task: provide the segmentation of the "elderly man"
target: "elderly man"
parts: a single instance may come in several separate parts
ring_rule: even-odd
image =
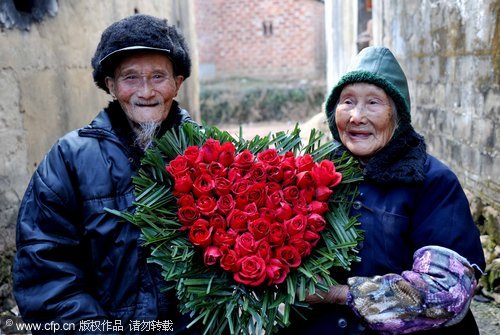
[[[154,138],[185,122],[192,122],[188,113],[174,100],[184,80],[190,75],[191,63],[185,40],[176,29],[164,20],[145,15],[134,15],[114,23],[104,31],[92,61],[94,79],[98,87],[110,94],[113,100],[88,126],[71,132],[58,140],[45,157],[32,177],[20,208],[17,229],[17,253],[14,266],[14,292],[24,322],[55,323],[61,325],[74,324],[81,332],[108,333],[114,330],[129,332],[144,330],[148,327],[147,321],[165,321],[162,328],[171,334],[193,332],[186,328],[186,322],[177,310],[175,297],[163,292],[165,285],[157,267],[147,263],[148,250],[140,245],[140,229],[105,212],[105,208],[120,210],[133,210],[134,190],[131,178],[136,172],[144,152],[152,143]],[[87,320],[93,320],[91,328]]]

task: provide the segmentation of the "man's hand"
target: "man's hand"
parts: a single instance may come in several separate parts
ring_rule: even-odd
[[[325,292],[321,290],[316,290],[315,294],[307,295],[304,301],[310,304],[325,303],[345,305],[347,301],[347,295],[349,289],[347,285],[335,285],[330,287],[329,291]]]

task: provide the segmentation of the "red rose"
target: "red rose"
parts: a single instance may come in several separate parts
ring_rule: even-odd
[[[304,240],[310,243],[312,247],[315,247],[321,237],[318,233],[308,229],[306,229],[303,236]]]
[[[197,175],[195,176],[199,176],[201,174],[205,173],[210,174],[208,171],[208,164],[202,161],[200,161],[196,163],[193,168],[194,169],[194,173],[192,173]]]
[[[214,189],[215,185],[214,179],[207,173],[203,173],[197,177],[193,184],[193,190],[194,194],[196,197],[200,197],[202,195],[206,195],[210,194],[211,190]]]
[[[219,248],[215,246],[209,246],[205,249],[204,254],[204,264],[207,266],[211,266],[217,263],[217,261],[221,258],[222,254]]]
[[[230,228],[231,227],[234,231],[238,232],[242,232],[247,230],[247,214],[242,211],[238,209],[234,209],[228,214],[227,218],[227,222]]]
[[[284,222],[287,232],[291,239],[293,236],[297,235],[301,236],[305,230],[308,222],[306,217],[300,214]]]
[[[271,246],[280,246],[284,244],[285,240],[287,237],[287,233],[285,227],[280,223],[275,222],[270,225],[270,227],[268,239]]]
[[[299,189],[295,186],[288,186],[283,189],[283,196],[286,201],[290,203],[292,203],[299,199],[300,195]]]
[[[209,226],[214,228],[214,230],[221,228],[222,229],[226,229],[227,227],[226,219],[221,215],[216,213],[214,214],[212,214],[209,219]]]
[[[259,209],[259,216],[264,219],[265,219],[270,222],[274,222],[275,220],[275,215],[273,210],[269,208],[265,207],[263,207]]]
[[[297,174],[297,187],[301,189],[302,189],[315,186],[315,180],[313,174],[309,171],[304,171]]]
[[[179,193],[186,193],[190,192],[193,186],[193,182],[189,176],[187,175],[183,175],[176,178],[175,177],[174,184],[174,192]]]
[[[308,204],[309,211],[312,213],[316,213],[320,215],[322,215],[329,211],[328,205],[326,202],[316,201],[315,200]]]
[[[310,171],[315,164],[313,159],[311,155],[309,154],[307,154],[303,156],[298,156],[295,161],[297,168],[299,172]]]
[[[226,171],[224,166],[223,165],[219,163],[214,161],[214,162],[209,163],[207,167],[207,172],[215,178],[218,177],[223,177],[226,175]]]
[[[232,183],[227,179],[223,177],[217,177],[214,179],[214,183],[215,193],[220,196],[226,194],[230,193],[232,185]]]
[[[180,207],[177,214],[180,222],[182,225],[187,226],[191,225],[194,222],[199,219],[200,215],[200,214],[196,207],[190,206],[182,206],[184,207]]]
[[[261,218],[257,218],[259,219],[254,220],[249,223],[248,228],[251,234],[254,236],[255,240],[259,240],[265,237],[269,234],[270,224],[270,222],[265,219]]]
[[[308,187],[300,190],[300,198],[304,199],[306,203],[308,203],[312,202],[316,194],[316,191],[314,187]]]
[[[239,271],[238,257],[235,251],[231,249],[229,249],[222,247],[221,250],[223,254],[220,260],[220,264],[221,268],[227,271],[235,272]]]
[[[258,256],[252,255],[250,256],[246,256],[238,260],[237,264],[240,269],[234,275],[234,280],[245,285],[252,286],[257,286],[263,283],[266,278],[266,264],[264,260]]]
[[[266,182],[266,190],[267,194],[270,194],[278,191],[282,191],[282,187],[280,183],[270,181],[272,182]]]
[[[182,175],[187,173],[190,167],[189,164],[188,160],[183,156],[178,155],[175,159],[174,159],[170,161],[166,168],[167,172],[169,172],[174,177]]]
[[[198,219],[198,220],[194,222],[190,229],[189,235],[189,239],[193,245],[198,246],[204,248],[211,244],[211,238],[212,228],[208,228],[208,222],[202,219]]]
[[[282,181],[283,179],[283,170],[278,166],[269,166],[266,168],[267,178],[267,179],[273,182],[277,182],[278,183]]]
[[[257,154],[257,159],[263,163],[267,166],[275,166],[280,163],[280,158],[276,150],[277,149],[268,149],[266,150],[261,152]]]
[[[243,210],[247,215],[248,220],[254,220],[260,217],[260,215],[257,207],[255,203],[250,203],[246,205]]]
[[[265,184],[263,183],[256,183],[251,186],[248,192],[248,202],[257,204],[257,207],[261,207],[265,204],[266,200],[265,191]]]
[[[301,214],[305,215],[309,214],[309,208],[304,198],[300,198],[294,202],[293,205],[293,212],[296,214]]]
[[[294,247],[301,256],[301,257],[305,257],[309,255],[311,252],[312,248],[310,243],[306,241],[301,237],[295,236],[297,237],[293,237],[288,241],[288,245]]]
[[[217,204],[218,209],[222,214],[226,215],[232,211],[235,207],[235,202],[231,194],[226,194],[224,195],[223,195],[218,199]]]
[[[281,204],[284,200],[282,195],[282,191],[275,191],[275,192],[268,194],[268,196],[266,198],[265,207],[269,208],[270,209],[274,209],[280,207]]]
[[[235,153],[235,147],[233,143],[231,142],[226,142],[221,145],[220,152],[218,160],[219,163],[226,167],[230,166],[234,161]]]
[[[279,284],[283,283],[285,280],[290,270],[289,271],[289,266],[286,265],[278,259],[274,258],[268,262],[268,263],[266,267],[266,272],[268,281],[268,285]]]
[[[248,198],[248,194],[244,194],[235,197],[235,208],[242,210],[249,204]]]
[[[201,214],[208,216],[214,213],[217,208],[217,203],[214,198],[211,197],[207,195],[201,195],[198,199],[196,203],[196,205]]]
[[[191,165],[193,165],[197,163],[201,160],[200,152],[200,148],[197,146],[189,146],[184,150],[184,154],[185,158],[189,161]]]
[[[318,186],[316,189],[316,200],[321,201],[328,201],[328,200],[333,193],[333,192],[329,187],[323,186]]]
[[[256,245],[254,236],[249,232],[246,232],[242,234],[237,236],[236,239],[234,249],[236,251],[237,255],[241,257],[250,254],[254,254],[255,249]]]
[[[228,173],[227,177],[230,182],[234,182],[241,179],[243,177],[244,173],[244,172],[242,169],[234,167],[230,167]]]
[[[320,215],[315,213],[311,213],[307,218],[307,228],[314,231],[319,233],[320,232],[324,230],[326,226],[326,221],[324,217]]]
[[[301,262],[301,257],[297,250],[293,247],[288,245],[286,245],[279,248],[275,251],[275,257],[291,268],[295,268],[299,266]]]
[[[266,239],[261,239],[261,240],[257,242],[255,254],[263,259],[267,263],[271,256],[271,247],[269,243]]]
[[[284,160],[280,166],[281,171],[282,169],[283,177],[283,186],[291,185],[291,184],[295,183],[296,177],[296,168],[294,164],[294,163],[289,160]]]
[[[253,164],[248,172],[247,177],[251,180],[255,182],[262,182],[266,180],[267,174],[266,169],[263,163],[258,162],[254,164]]]
[[[236,239],[237,233],[231,230],[226,231],[225,229],[217,228],[213,236],[213,245],[222,247],[223,246],[230,247],[234,246]]]
[[[220,141],[212,139],[207,139],[207,140],[201,149],[201,155],[203,159],[204,162],[209,163],[213,161],[218,161],[218,159],[221,149]]]
[[[240,179],[234,183],[231,189],[233,193],[237,196],[241,196],[246,195],[249,191],[253,183],[250,180],[246,179]]]
[[[190,194],[185,194],[178,198],[177,203],[177,204],[179,207],[188,206],[195,206],[195,201],[192,195]]]
[[[288,219],[293,215],[293,211],[291,207],[286,202],[282,202],[279,207],[275,209],[275,214],[276,220],[280,221],[278,222],[283,222]]]
[[[326,186],[331,188],[336,186],[341,182],[342,176],[340,173],[336,172],[333,162],[328,160],[324,160],[315,165],[312,170],[317,186]]]
[[[282,161],[286,161],[292,164],[293,165],[295,165],[295,156],[293,152],[289,151],[287,151],[284,155],[280,156],[282,157]]]
[[[254,157],[252,153],[247,149],[244,150],[236,155],[234,162],[235,167],[243,170],[247,170],[251,167],[254,162]]]

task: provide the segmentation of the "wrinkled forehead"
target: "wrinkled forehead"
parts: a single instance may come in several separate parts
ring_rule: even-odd
[[[388,99],[390,98],[386,91],[383,88],[372,83],[364,82],[355,82],[347,84],[343,87],[341,91],[340,96],[347,94],[362,94],[367,95],[365,94],[376,95]]]
[[[168,56],[163,53],[158,52],[142,51],[122,55],[118,58],[114,58],[112,66],[110,63],[112,69],[111,73],[117,74],[126,71],[149,72],[154,71],[163,71],[173,73],[174,69],[173,63]]]

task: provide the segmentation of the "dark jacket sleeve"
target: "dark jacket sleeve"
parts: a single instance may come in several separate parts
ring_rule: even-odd
[[[21,314],[25,322],[77,322],[84,319],[106,318],[105,313],[94,298],[88,293],[85,275],[85,265],[81,254],[82,232],[77,190],[73,186],[69,165],[65,158],[60,142],[52,148],[33,175],[21,204],[18,218],[16,239],[17,249],[13,270],[14,292]]]
[[[429,157],[429,172],[421,191],[414,210],[412,237],[415,249],[430,245],[438,245],[453,250],[467,259],[476,270],[476,278],[480,277],[485,268],[485,260],[479,236],[479,231],[472,218],[468,201],[458,179],[455,174],[435,158]]]

